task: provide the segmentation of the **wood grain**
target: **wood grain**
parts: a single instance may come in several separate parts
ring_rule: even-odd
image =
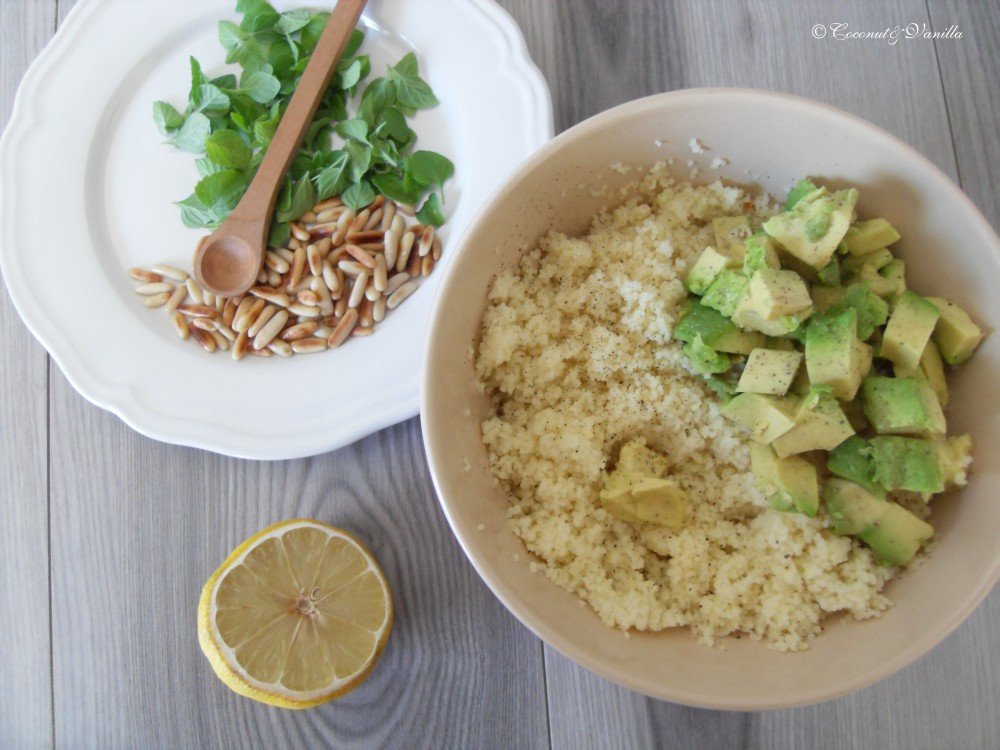
[[[4,521],[0,526],[0,546],[6,559],[0,572],[0,660],[0,670],[9,679],[0,704],[0,746],[43,749],[52,743],[51,663],[49,637],[49,531],[47,480],[47,402],[48,360],[43,349],[23,326],[5,288],[0,293],[0,338],[4,343],[0,374],[3,391],[0,401],[0,502]],[[8,44],[12,31],[4,32],[4,43],[0,56],[0,121],[6,126],[13,108],[15,91],[27,67],[48,40],[55,27],[54,5],[50,3],[0,3],[0,29],[17,30],[17,43]]]
[[[891,678],[849,697],[798,709],[749,714],[707,711],[652,700],[596,677],[545,646],[502,608],[465,559],[436,503],[415,418],[342,449],[306,460],[275,462],[243,461],[148,440],[79,396],[22,325],[4,292],[0,301],[2,470],[3,550],[0,663],[9,683],[0,707],[0,748],[289,748],[329,746],[367,748],[870,748],[990,748],[1000,746],[1000,592],[996,592],[931,654]],[[809,96],[867,118],[911,144],[959,182],[995,226],[1000,225],[997,80],[1000,76],[1000,3],[975,0],[800,2],[777,0],[631,0],[623,5],[586,0],[500,0],[523,30],[530,52],[551,86],[557,131],[628,99],[686,86],[753,86]],[[200,587],[217,564],[244,538],[274,521],[299,516],[314,517],[349,528],[372,548],[393,587],[397,618],[386,653],[368,681],[341,701],[305,712],[282,712],[233,695],[215,678],[197,646],[194,618]],[[0,115],[6,123],[23,72],[76,0],[4,0],[0,5]],[[812,26],[839,22],[864,31],[913,22],[939,29],[958,23],[963,39],[899,41],[813,39]]]

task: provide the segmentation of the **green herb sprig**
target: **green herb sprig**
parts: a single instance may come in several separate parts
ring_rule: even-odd
[[[437,106],[438,98],[420,75],[415,54],[407,53],[382,76],[365,83],[372,69],[368,55],[358,54],[364,38],[362,30],[355,29],[299,151],[294,158],[277,201],[269,245],[285,245],[290,233],[289,224],[325,198],[338,195],[355,211],[369,204],[378,193],[404,204],[419,206],[417,217],[422,224],[443,225],[442,186],[455,173],[451,160],[436,152],[415,149],[416,135],[407,121],[419,110]],[[278,12],[265,0],[238,0],[235,10],[243,16],[238,24],[225,19],[218,24],[219,41],[226,52],[226,62],[240,66],[240,73],[208,79],[197,59],[191,57],[191,83],[187,106],[183,112],[164,100],[153,103],[153,118],[158,129],[176,148],[199,155],[195,163],[200,177],[192,194],[178,202],[183,223],[190,228],[215,228],[229,215],[248,187],[330,14],[300,9]],[[357,104],[350,116],[348,103]]]

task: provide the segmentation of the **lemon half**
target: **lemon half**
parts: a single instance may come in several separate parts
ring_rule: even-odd
[[[393,611],[390,588],[371,553],[351,533],[313,520],[297,519],[278,523],[254,535],[235,549],[204,585],[198,608],[199,644],[221,680],[237,693],[269,704],[287,708],[306,708],[342,696],[363,682],[380,657],[392,626]]]

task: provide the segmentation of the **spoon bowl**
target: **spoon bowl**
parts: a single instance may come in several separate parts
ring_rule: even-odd
[[[306,131],[310,125],[332,77],[337,64],[365,6],[365,0],[338,0],[284,113],[250,186],[230,215],[213,233],[199,242],[193,260],[194,275],[199,284],[208,291],[224,297],[233,297],[245,293],[256,281],[264,260],[273,211],[285,175]]]

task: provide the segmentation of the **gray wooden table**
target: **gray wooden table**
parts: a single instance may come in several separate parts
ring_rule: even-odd
[[[712,712],[654,701],[597,678],[543,645],[502,608],[465,560],[436,504],[415,418],[320,457],[272,463],[237,460],[148,440],[81,398],[20,321],[4,290],[0,304],[0,497],[3,564],[0,580],[0,748],[310,748],[315,747],[576,748],[1000,748],[1000,589],[932,653],[895,676],[853,695],[812,707],[755,714]],[[552,92],[557,131],[630,98],[688,86],[749,86],[809,96],[863,116],[904,139],[956,180],[996,227],[1000,227],[1000,143],[1000,2],[981,0],[757,0],[697,2],[682,0],[499,0],[519,24]],[[236,543],[269,523],[296,516],[317,517],[352,529],[371,545],[394,588],[398,618],[385,655],[368,682],[343,700],[305,712],[280,711],[237,697],[215,678],[197,646],[194,614],[202,582]],[[7,123],[16,89],[27,66],[54,34],[75,0],[0,0],[0,122]],[[912,23],[942,31],[956,24],[960,39],[814,39],[813,26],[847,23],[846,31],[876,31]]]

